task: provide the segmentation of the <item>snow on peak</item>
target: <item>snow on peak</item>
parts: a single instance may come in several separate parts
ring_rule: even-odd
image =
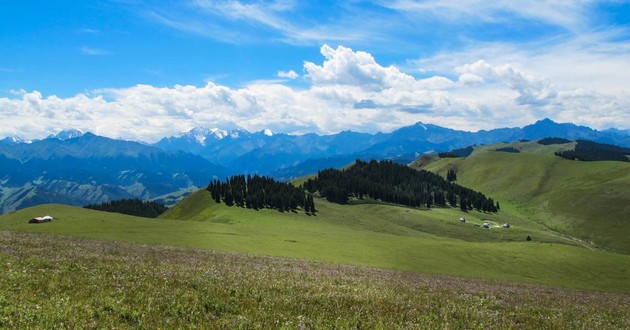
[[[230,138],[235,139],[244,136],[246,136],[250,134],[250,132],[244,129],[235,129],[231,131],[230,132],[229,134]]]
[[[420,127],[424,129],[425,130],[427,130],[427,128],[424,123],[420,122],[417,122],[416,125],[418,127]]]
[[[17,144],[24,143],[31,143],[31,141],[29,140],[22,139],[22,138],[16,135],[13,136],[9,138],[13,143]]]
[[[263,132],[263,134],[270,137],[274,135],[274,132],[272,130],[268,129],[264,129]]]
[[[185,138],[189,141],[196,142],[204,147],[206,145],[206,141],[209,137],[213,137],[214,139],[219,140],[226,136],[227,132],[219,129],[215,128],[210,129],[202,127],[195,127],[189,131],[184,133],[179,134],[179,136]]]
[[[65,129],[53,135],[52,134],[47,138],[53,138],[64,141],[66,140],[75,138],[83,136],[85,134],[82,130],[78,129]]]
[[[250,135],[249,131],[242,129],[235,129],[230,131],[224,130],[217,128],[210,128],[196,127],[185,133],[180,134],[176,137],[185,139],[190,142],[197,143],[205,147],[211,140],[221,140],[225,138],[237,139],[241,137]]]
[[[228,132],[226,130],[222,130],[217,128],[214,128],[210,130],[212,135],[218,140],[220,140],[228,136]]]
[[[16,135],[12,135],[14,136],[3,138],[5,139],[0,140],[0,143],[3,144],[21,144],[23,143],[28,144],[32,143],[32,141],[23,139],[20,137]]]

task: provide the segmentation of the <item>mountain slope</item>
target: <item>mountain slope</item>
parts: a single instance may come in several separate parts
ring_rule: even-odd
[[[457,220],[460,215],[455,209],[428,211],[386,205],[368,204],[340,206],[317,200],[318,216],[268,210],[257,211],[215,204],[206,191],[200,190],[160,219],[146,219],[57,205],[43,205],[0,216],[0,230],[23,231],[58,234],[103,240],[115,240],[149,244],[171,245],[305,259],[328,263],[345,264],[437,274],[444,274],[496,280],[504,282],[521,282],[587,289],[630,292],[625,271],[630,267],[630,256],[602,251],[593,251],[577,246],[560,243],[568,241],[532,227],[516,226],[507,230],[502,228],[482,229],[479,224],[486,219],[486,215],[473,212],[467,215],[470,222],[462,224]],[[56,218],[53,222],[41,225],[27,224],[28,218],[49,214]],[[537,239],[528,243],[524,237],[529,234]]]
[[[165,138],[153,146],[127,141],[114,140],[75,130],[64,130],[43,140],[27,143],[18,139],[7,139],[0,143],[0,187],[13,189],[34,187],[47,196],[44,200],[61,202],[69,198],[81,198],[79,191],[89,197],[78,203],[102,203],[108,198],[153,198],[206,185],[210,179],[236,173],[257,173],[287,180],[330,167],[341,167],[356,159],[386,159],[407,164],[426,152],[445,151],[473,144],[490,144],[505,140],[510,141],[551,136],[570,138],[588,138],[603,142],[613,142],[622,146],[630,146],[630,137],[621,130],[598,131],[571,124],[558,124],[546,119],[521,128],[506,128],[487,131],[471,132],[460,131],[434,125],[419,123],[388,133],[367,134],[346,131],[331,135],[306,134],[302,135],[276,134],[267,130],[251,133],[244,130],[194,129],[177,137]],[[18,199],[8,205],[0,203],[0,210],[5,212],[22,207]],[[8,192],[13,191],[4,189],[0,201],[8,200]],[[107,189],[108,193],[101,193],[103,184],[117,189]]]
[[[596,244],[605,248],[630,254],[630,218],[630,164],[616,161],[583,162],[564,159],[553,155],[556,150],[571,148],[571,144],[534,147],[535,142],[520,144],[511,144],[521,149],[521,153],[511,153],[492,151],[506,144],[478,147],[472,155],[466,158],[452,158],[440,159],[430,163],[422,168],[445,175],[448,169],[456,169],[459,183],[493,196],[500,201],[502,208],[522,214],[548,227]]]
[[[182,150],[196,154],[233,169],[238,172],[257,173],[285,178],[299,177],[311,169],[314,163],[337,159],[358,158],[365,160],[374,159],[392,159],[406,164],[425,152],[446,151],[474,144],[492,144],[504,141],[514,141],[524,139],[532,140],[548,137],[560,137],[572,139],[589,139],[599,142],[630,146],[630,136],[616,130],[598,131],[585,127],[572,124],[558,124],[548,119],[544,119],[522,128],[503,128],[486,131],[468,132],[422,123],[400,128],[390,133],[367,134],[346,131],[331,135],[303,134],[305,135],[268,134],[264,132],[250,133],[243,130],[230,132],[221,130],[196,128],[178,136],[163,139],[154,145],[167,150]]]
[[[0,212],[7,212],[44,202],[67,203],[71,205],[81,205],[99,203],[115,199],[136,197],[146,199],[152,198],[183,189],[193,189],[206,185],[212,178],[221,178],[228,174],[229,170],[193,154],[181,152],[166,152],[160,149],[134,142],[115,140],[86,133],[79,136],[65,139],[53,137],[27,144],[4,145],[0,146]]]

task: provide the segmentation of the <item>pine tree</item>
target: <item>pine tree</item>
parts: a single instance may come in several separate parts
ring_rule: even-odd
[[[465,199],[461,199],[460,202],[460,210],[464,212],[467,212],[468,210],[467,201]]]
[[[317,212],[316,208],[315,207],[314,198],[312,194],[309,194],[308,198],[310,202],[310,212],[313,214]]]
[[[455,171],[453,169],[449,169],[447,173],[447,180],[450,182],[455,181],[457,180],[457,176]]]

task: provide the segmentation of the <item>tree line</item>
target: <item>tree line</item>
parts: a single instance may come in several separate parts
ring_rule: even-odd
[[[474,146],[467,146],[467,147],[451,150],[453,151],[445,152],[441,152],[437,155],[441,158],[449,158],[466,157],[470,156],[474,150]]]
[[[615,161],[630,162],[630,158],[627,157],[630,155],[630,148],[625,148],[613,145],[599,143],[587,140],[577,140],[574,150],[571,150],[556,152],[555,155],[571,160],[590,161],[606,161],[604,160]]]
[[[168,207],[153,201],[145,201],[138,199],[124,199],[120,200],[116,200],[107,202],[100,204],[90,204],[83,207],[85,208],[102,211],[111,212],[150,218],[154,218],[168,210]]]
[[[229,206],[235,206],[258,210],[264,208],[273,209],[284,212],[287,211],[294,211],[301,209],[308,214],[313,214],[316,212],[313,195],[305,192],[303,188],[296,187],[289,183],[275,181],[271,178],[257,175],[237,175],[230,177],[223,181],[214,180],[208,185],[207,189],[211,194],[212,198],[218,203],[222,202]]]
[[[366,162],[358,160],[354,165],[344,170],[328,169],[319,171],[316,178],[307,180],[304,184],[304,188],[313,193],[317,191],[330,202],[341,204],[347,204],[351,198],[362,199],[366,197],[384,202],[399,204],[414,207],[423,207],[430,208],[434,206],[445,207],[449,204],[452,208],[459,206],[461,210],[466,211],[474,209],[489,212],[497,212],[499,205],[481,193],[448,181],[436,174],[425,170],[415,170],[403,165],[397,164],[390,161],[374,161]],[[456,179],[456,175],[453,171],[448,179]]]

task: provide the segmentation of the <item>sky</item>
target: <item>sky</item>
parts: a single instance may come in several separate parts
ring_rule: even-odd
[[[258,131],[263,129],[292,134],[314,133],[331,134],[346,130],[371,133],[386,132],[421,121],[466,131],[528,125],[542,118],[585,125],[597,129],[630,129],[630,1],[565,0],[543,1],[470,0],[452,1],[424,0],[269,1],[155,0],[19,0],[6,0],[0,6],[0,137],[16,135],[28,139],[42,138],[66,128],[74,128],[109,137],[151,142],[199,127]]]

